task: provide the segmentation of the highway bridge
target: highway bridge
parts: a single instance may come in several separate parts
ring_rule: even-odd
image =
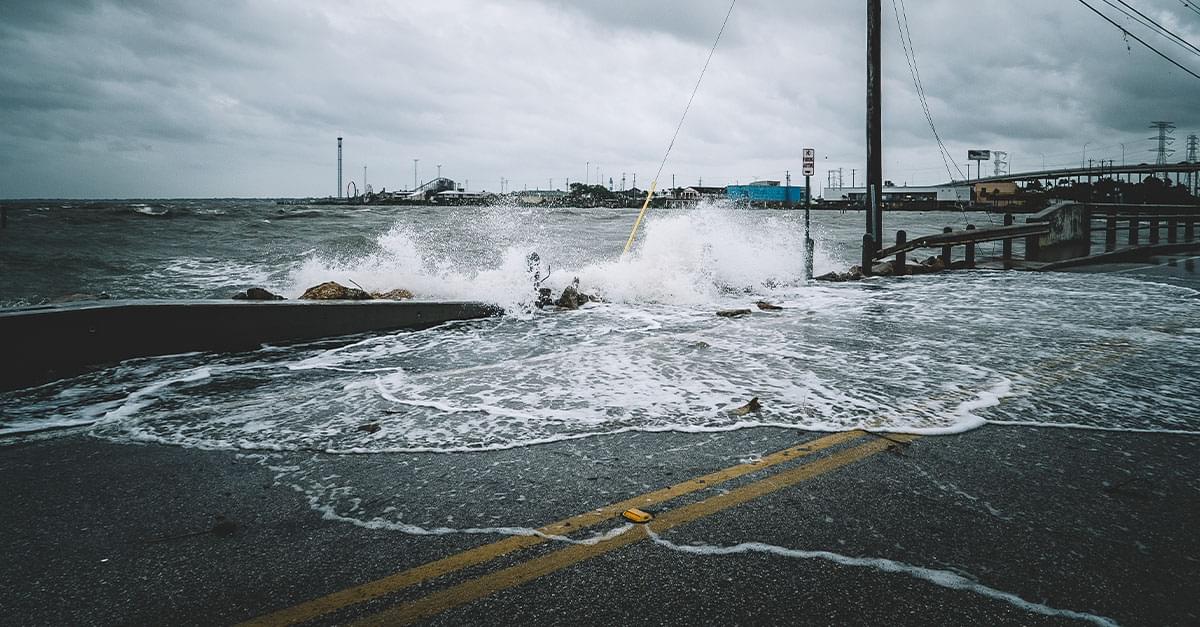
[[[1124,175],[1131,181],[1134,175],[1139,175],[1139,180],[1147,176],[1166,176],[1178,182],[1187,180],[1186,175],[1193,175],[1200,170],[1200,163],[1183,162],[1171,164],[1161,164],[1112,165],[1097,161],[1097,164],[1089,167],[1048,169],[1039,171],[1024,172],[972,179],[969,183],[1031,182],[1029,181],[1056,181],[1064,179],[1082,180],[1096,178],[1118,178]]]

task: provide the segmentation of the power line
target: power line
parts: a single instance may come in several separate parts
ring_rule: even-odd
[[[951,164],[958,170],[957,164],[947,149],[936,128],[927,99],[926,93],[921,79],[915,51],[908,25],[906,9],[902,0],[900,0],[900,8],[897,8],[896,0],[892,1],[902,46],[904,50],[907,62],[925,117],[939,148],[939,154],[951,179],[955,177],[950,168]],[[959,168],[959,175],[965,177]],[[903,24],[901,21],[903,15]]]
[[[721,38],[734,8],[737,0],[732,0],[724,19],[689,99],[673,135],[653,182],[655,185],[661,175],[663,169],[688,113]]]
[[[934,122],[920,75],[914,46],[908,23],[906,7],[903,0],[899,0],[899,8],[896,0],[892,0],[895,15],[902,46],[925,117],[939,149],[939,153],[949,177],[953,182],[954,174],[951,170],[950,165],[954,167],[965,180],[970,177],[963,174],[942,140]],[[963,213],[964,221],[969,221],[965,212],[965,208],[956,186],[955,193],[960,209]]]
[[[1123,0],[1116,0],[1121,6],[1116,5],[1110,0],[1103,0],[1106,4],[1120,12],[1136,22],[1183,48],[1192,54],[1200,56],[1200,49],[1160,24]],[[1128,12],[1133,11],[1136,17]],[[1122,6],[1130,10],[1124,10]]]
[[[1200,9],[1194,4],[1188,0],[1181,0],[1183,5],[1199,15],[1200,15]]]
[[[1077,0],[1083,5],[1120,30],[1127,36],[1132,38],[1161,57],[1185,72],[1195,78],[1200,79],[1200,75],[1197,74],[1166,55],[1123,27],[1090,4],[1085,0]]]

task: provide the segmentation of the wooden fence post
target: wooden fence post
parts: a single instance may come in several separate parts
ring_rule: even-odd
[[[873,268],[874,241],[870,233],[865,233],[863,237],[863,243],[861,263],[861,271],[864,276],[871,276]]]
[[[903,276],[907,273],[906,260],[906,254],[903,250],[896,253],[894,264],[894,276]],[[896,234],[896,246],[903,247],[906,243],[907,239],[905,230],[899,230]]]
[[[1006,265],[1012,260],[1013,246],[1013,242],[1011,238],[1009,238],[1002,241],[1002,258]],[[1004,217],[1004,226],[1012,226],[1014,221],[1012,213],[1006,213]]]
[[[948,245],[943,245],[941,255],[944,266],[949,270],[952,260],[952,246]],[[951,227],[944,227],[943,233],[950,233],[953,231]]]
[[[966,264],[968,268],[975,268],[975,242],[971,242],[966,244],[965,254]],[[968,224],[966,228],[969,231],[973,231],[976,227],[972,224]]]

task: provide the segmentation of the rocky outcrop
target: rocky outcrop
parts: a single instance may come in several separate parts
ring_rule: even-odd
[[[374,298],[365,291],[360,289],[347,287],[332,281],[309,288],[299,299],[306,300],[370,300]]]
[[[759,301],[754,304],[761,310],[764,311],[782,311],[784,308],[780,306],[770,303],[766,301]]]
[[[731,318],[738,318],[751,315],[752,311],[749,309],[733,309],[729,310],[716,311],[716,315],[720,317]]]
[[[916,275],[929,274],[943,271],[947,269],[940,256],[931,256],[919,264],[905,264],[905,275]],[[845,273],[832,272],[816,277],[815,280],[826,282],[845,282],[862,280],[865,276],[859,266],[853,266]],[[872,266],[872,272],[873,276],[887,277],[896,275],[895,261],[888,261]]]
[[[578,309],[580,305],[587,302],[586,297],[579,292],[576,287],[572,285],[565,288],[561,296],[555,303],[558,307],[571,310]]]
[[[264,288],[253,287],[234,295],[233,299],[241,300],[264,301],[271,301],[286,300],[283,296],[274,294]]]
[[[590,302],[603,302],[600,297],[582,292],[578,288],[578,282],[577,280],[564,289],[558,300],[553,303],[558,307],[563,309],[574,310]]]
[[[414,294],[408,290],[404,289],[394,289],[387,292],[374,292],[370,295],[375,299],[386,300],[408,300],[414,298]]]

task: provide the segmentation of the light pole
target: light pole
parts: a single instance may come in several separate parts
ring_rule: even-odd
[[[1125,154],[1126,152],[1126,145],[1123,143],[1121,143],[1122,153],[1122,166],[1124,167],[1126,164],[1125,160],[1126,158]]]
[[[413,158],[413,191],[416,191],[418,187],[418,165],[419,159]]]
[[[439,180],[442,177],[441,172],[442,164],[437,164],[437,176]]]

